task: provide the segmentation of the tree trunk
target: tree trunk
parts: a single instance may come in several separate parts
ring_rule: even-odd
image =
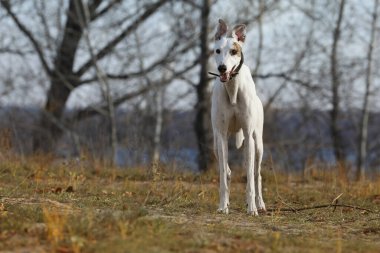
[[[258,45],[256,57],[256,62],[255,67],[252,74],[253,77],[255,82],[256,82],[256,77],[259,71],[259,70],[261,63],[261,58],[263,51],[263,43],[264,39],[263,28],[263,16],[265,5],[264,0],[259,0],[259,3],[260,13],[257,19],[258,27]]]
[[[24,25],[12,10],[11,0],[0,0],[0,6],[3,7],[9,16],[14,22],[20,31],[28,40],[37,54],[41,64],[49,79],[50,85],[45,106],[35,125],[33,136],[33,152],[54,152],[56,143],[64,132],[71,132],[62,122],[61,119],[68,99],[72,90],[83,84],[97,80],[99,78],[91,78],[89,80],[80,80],[94,65],[94,59],[98,61],[113,52],[114,48],[122,41],[139,27],[143,22],[156,13],[159,8],[169,2],[168,0],[159,0],[146,6],[144,3],[144,11],[138,16],[133,21],[130,25],[121,30],[119,34],[113,38],[92,57],[76,70],[73,69],[76,53],[81,39],[83,35],[83,30],[87,28],[89,23],[102,17],[122,1],[115,1],[93,0],[86,1],[80,0],[69,0],[68,10],[64,12],[66,21],[63,31],[59,30],[58,38],[62,38],[57,48],[55,58],[50,67],[43,50],[44,45],[39,43],[32,32]],[[163,63],[172,61],[165,59],[172,55],[169,54],[161,60],[151,66],[151,68],[157,67],[161,61]],[[136,96],[147,90],[141,89],[140,91],[120,97],[125,101],[125,97]],[[108,102],[107,110],[117,104],[122,103],[120,98],[116,101]],[[129,78],[129,75],[121,75],[117,78],[124,79]],[[172,49],[176,49],[176,43],[174,43]],[[187,52],[186,48],[182,53]],[[100,10],[97,8],[103,6]],[[87,21],[85,13],[87,13]]]
[[[153,142],[152,161],[153,166],[157,166],[160,160],[160,152],[161,136],[162,132],[163,116],[163,105],[162,101],[163,101],[162,97],[164,92],[163,92],[162,88],[158,88],[155,92],[155,101],[154,101],[156,109],[155,112],[155,122],[154,133]]]
[[[40,152],[49,153],[54,151],[54,146],[56,142],[60,137],[66,128],[60,121],[67,100],[70,94],[71,90],[66,87],[60,79],[61,78],[51,77],[51,87],[48,93],[48,99],[44,109],[40,115],[39,121],[34,131],[33,138],[33,152]]]
[[[79,77],[74,74],[73,67],[76,53],[83,31],[84,18],[83,13],[82,4],[77,4],[75,0],[71,0],[69,6],[63,39],[57,51],[56,58],[54,62],[54,69],[50,77],[50,88],[44,110],[39,119],[33,138],[33,146],[34,152],[53,152],[55,144],[62,134],[65,128],[60,121],[66,103],[71,91],[77,84]]]
[[[196,108],[196,115],[194,125],[196,135],[198,144],[199,155],[198,156],[198,168],[200,171],[204,171],[208,170],[213,160],[211,151],[212,143],[211,125],[210,116],[210,101],[209,82],[207,72],[208,68],[209,52],[208,44],[209,20],[209,16],[211,4],[211,0],[204,0],[201,15],[201,27],[200,44],[201,48],[200,63],[201,66],[199,83],[196,87],[197,101]]]
[[[331,72],[332,94],[332,109],[330,114],[331,116],[331,123],[330,127],[334,153],[337,164],[343,165],[345,157],[343,147],[343,141],[339,126],[339,119],[340,115],[339,111],[340,101],[340,97],[339,90],[341,85],[340,76],[339,70],[338,55],[337,51],[341,33],[341,27],[343,16],[345,4],[345,0],[341,0],[340,2],[338,18],[336,24],[333,35],[333,42],[331,56]]]
[[[363,105],[362,109],[360,125],[359,144],[359,149],[357,163],[356,180],[359,181],[365,179],[365,163],[367,155],[368,130],[369,112],[369,106],[370,94],[372,83],[372,71],[373,55],[373,51],[375,44],[377,19],[378,15],[377,11],[378,11],[379,0],[374,0],[374,11],[372,17],[371,29],[371,33],[367,55],[366,83],[365,90]]]

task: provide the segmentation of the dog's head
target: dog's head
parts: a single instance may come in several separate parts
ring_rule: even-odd
[[[246,26],[243,24],[237,25],[233,28],[231,32],[228,32],[228,28],[225,22],[220,18],[215,37],[214,54],[218,70],[220,74],[220,81],[224,82],[228,81],[236,68],[239,64],[242,56],[242,46],[244,45],[246,34]]]

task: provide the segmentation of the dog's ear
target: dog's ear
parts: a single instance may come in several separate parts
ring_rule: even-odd
[[[217,32],[216,30],[215,38],[216,40],[220,40],[223,35],[224,37],[227,33],[228,28],[225,22],[221,19],[219,19],[219,23],[217,27]]]
[[[242,24],[241,24],[234,26],[232,33],[233,38],[235,38],[239,43],[243,44],[245,42],[246,34],[246,25]]]

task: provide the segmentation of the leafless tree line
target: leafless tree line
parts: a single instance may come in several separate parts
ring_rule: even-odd
[[[209,100],[213,78],[206,73],[213,67],[212,52],[212,39],[215,25],[219,17],[228,18],[230,23],[246,23],[250,29],[249,36],[250,43],[245,50],[259,92],[263,98],[267,119],[265,136],[268,154],[275,151],[290,159],[293,150],[306,150],[305,161],[322,149],[328,149],[340,167],[348,167],[350,154],[355,153],[356,179],[364,179],[369,154],[377,152],[380,144],[367,136],[379,134],[371,129],[371,116],[379,107],[374,98],[379,92],[379,51],[377,43],[379,37],[378,0],[367,1],[347,0],[334,1],[264,0],[231,1],[227,4],[220,1],[204,0],[191,0],[173,1],[167,0],[145,1],[111,0],[90,0],[86,1],[62,0],[53,3],[39,0],[27,1],[1,0],[0,21],[5,26],[1,31],[8,38],[0,40],[0,55],[4,56],[1,64],[12,58],[17,58],[26,65],[32,65],[38,74],[30,81],[30,85],[46,84],[40,89],[44,102],[40,115],[33,125],[33,152],[52,152],[63,134],[69,134],[75,140],[79,138],[73,129],[74,124],[96,115],[102,115],[107,121],[112,158],[116,156],[119,141],[116,110],[123,106],[140,108],[150,122],[141,126],[149,140],[151,160],[156,164],[160,159],[161,139],[167,113],[172,107],[186,100],[185,107],[194,111],[193,129],[198,143],[198,170],[206,170],[213,166],[212,143],[209,117]],[[292,140],[276,139],[275,135],[292,126],[281,126],[277,119],[288,116],[290,111],[297,111],[300,118],[295,129],[310,128],[318,121],[328,129],[328,133],[321,133],[321,129],[305,131],[299,136],[283,133]],[[100,95],[73,113],[65,113],[70,98],[82,88],[94,87],[90,96]],[[1,98],[7,98],[14,88],[18,78],[8,73],[1,76]],[[329,136],[328,141],[317,139],[318,135]],[[20,70],[20,66],[8,67],[16,72]],[[80,141],[73,141],[79,146]]]

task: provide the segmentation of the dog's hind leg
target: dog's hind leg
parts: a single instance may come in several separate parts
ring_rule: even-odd
[[[255,201],[256,192],[255,191],[255,156],[255,141],[253,138],[252,133],[248,134],[245,134],[244,148],[245,164],[247,175],[246,197],[248,206],[247,211],[248,214],[256,216],[258,215],[257,209]]]
[[[262,138],[255,135],[254,135],[256,150],[255,148],[256,153],[255,162],[255,182],[256,192],[255,201],[257,206],[259,210],[266,211],[265,202],[264,204],[262,193],[262,184],[261,169],[261,165],[263,154],[263,143]]]

